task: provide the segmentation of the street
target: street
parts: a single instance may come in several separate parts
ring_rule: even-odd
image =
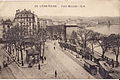
[[[1,74],[1,78],[11,78],[9,79],[16,78],[28,78],[33,79],[33,78],[37,79],[41,78],[43,79],[50,78],[55,79],[53,78],[66,79],[74,79],[72,78],[78,79],[82,78],[85,79],[90,78],[94,78],[93,76],[88,73],[85,69],[78,64],[72,59],[70,57],[63,53],[63,51],[56,46],[54,50],[54,43],[49,41],[50,42],[46,42],[45,48],[45,52],[46,60],[45,59],[44,63],[40,62],[40,71],[38,68],[38,64],[33,64],[35,65],[31,68],[25,67],[20,67],[15,63],[14,62],[7,67],[8,68],[3,68]],[[55,77],[55,71],[57,71],[57,77]],[[7,74],[4,73],[9,73]]]
[[[55,50],[53,49],[54,45],[52,43],[48,43],[49,51],[53,53],[51,54],[53,54],[57,57],[55,58],[62,63],[64,67],[66,67],[72,74],[72,76],[73,74],[75,78],[84,78],[82,79],[87,78],[94,78],[94,77],[90,75],[87,71],[82,68],[84,67],[82,67],[69,57],[63,53],[60,49],[56,47]],[[53,47],[52,48],[52,46],[53,46]],[[57,63],[58,63],[58,62],[57,61]]]

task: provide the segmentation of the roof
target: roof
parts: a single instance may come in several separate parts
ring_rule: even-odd
[[[17,13],[21,13],[28,14],[34,14],[30,11],[32,10],[28,10],[24,9],[24,10],[19,11],[21,10],[17,10]]]
[[[65,27],[79,27],[76,25],[65,25]]]
[[[38,55],[40,53],[38,51],[32,48],[31,49],[27,49],[28,53],[28,55]]]
[[[96,65],[94,66],[98,65],[92,61],[88,60],[84,60],[85,62],[86,63],[90,65]]]
[[[101,57],[100,53],[94,52],[94,58],[98,59],[102,58]]]
[[[102,67],[103,68],[107,71],[111,71],[112,68],[104,61],[99,61],[99,62]]]
[[[6,19],[8,20],[3,21],[3,24],[12,25],[12,21],[10,19]]]

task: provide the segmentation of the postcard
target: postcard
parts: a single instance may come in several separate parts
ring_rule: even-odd
[[[27,0],[17,0],[19,1],[11,0],[2,0],[0,3],[0,79],[120,79],[120,0]]]

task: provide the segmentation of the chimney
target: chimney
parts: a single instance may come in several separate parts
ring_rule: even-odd
[[[20,11],[20,9],[16,10],[16,13],[19,13]]]
[[[31,12],[30,8],[28,11],[31,13]]]

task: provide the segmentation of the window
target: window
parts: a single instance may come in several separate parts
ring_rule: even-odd
[[[29,21],[31,21],[31,18],[29,18]]]
[[[28,17],[26,20],[28,21]]]
[[[20,23],[21,25],[22,27],[22,23]]]
[[[31,27],[31,22],[29,24]]]

